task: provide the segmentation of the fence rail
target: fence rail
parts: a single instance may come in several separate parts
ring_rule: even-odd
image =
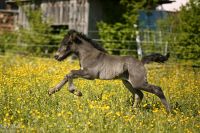
[[[50,48],[52,53],[52,49],[55,50],[59,47],[60,40],[62,40],[63,36],[63,34],[59,35],[55,35],[57,39],[57,41],[54,41],[55,44],[28,43],[24,43],[22,33],[25,33],[33,35],[37,35],[46,37],[50,36],[54,36],[54,35],[50,34],[41,33],[25,30],[27,31],[18,31],[14,32],[16,33],[18,37],[16,42],[4,40],[0,42],[0,50],[1,52],[3,48],[7,49],[8,47],[8,51],[12,51],[16,53],[19,52],[17,51],[22,52],[22,51],[19,50],[21,48],[42,48],[46,50],[47,51],[43,51],[42,55],[53,55],[48,51]],[[141,37],[139,42],[144,49],[142,49],[145,55],[152,53],[163,53],[165,54],[170,50],[171,55],[180,54],[181,52],[172,49],[183,48],[175,45],[181,42],[175,41],[169,41],[162,39],[158,39],[156,40],[149,37],[150,38]],[[98,38],[94,38],[93,40],[101,44],[105,44],[110,45],[115,47],[108,48],[105,50],[110,51],[119,51],[121,55],[122,54],[125,55],[125,53],[130,54],[137,54],[137,40],[121,40],[123,41],[113,39],[107,40],[103,40]],[[141,34],[146,33],[144,34],[150,33],[154,34],[155,33],[159,35],[160,31],[140,31]],[[168,35],[172,36],[175,35],[179,35],[179,33],[163,32],[162,33],[170,34]],[[102,32],[106,32],[111,33],[108,31],[89,31],[90,34],[90,32],[97,33]],[[127,33],[136,34],[135,31],[129,31],[131,32],[127,32]],[[188,48],[188,50],[192,50],[192,48]],[[194,34],[198,36],[200,35],[198,34]],[[155,47],[152,50],[151,47]],[[25,54],[27,52],[25,51],[24,51]],[[122,45],[126,44],[125,45],[125,46]]]
[[[155,65],[151,66],[151,65],[146,66],[148,70],[149,69],[162,68],[164,67],[173,68],[178,66],[188,68],[186,69],[191,69],[195,71],[199,72],[200,66],[198,65],[194,65],[186,63],[181,62],[180,64],[179,61],[175,60],[172,61],[169,61],[164,64],[165,65],[161,64]],[[39,56],[33,56],[27,55],[22,53],[21,55],[17,52],[12,51],[10,54],[12,55],[4,55],[4,54],[0,52],[0,59],[5,59],[4,58],[6,59],[6,57],[14,55],[14,56],[19,55],[17,56],[22,56],[26,58],[33,59],[51,60],[55,60],[54,59],[52,54],[48,54],[48,56],[43,56],[37,57]],[[0,60],[1,61],[3,60]]]
[[[20,47],[26,47],[24,48],[33,47],[43,47],[48,49],[49,48],[57,48],[60,46],[58,45],[48,45],[32,44],[22,44],[24,43],[20,44],[12,43],[8,43],[4,45],[0,45],[1,46],[7,47],[11,46],[15,47],[13,46]],[[123,48],[119,49],[113,48],[106,48],[107,51],[118,51],[133,52],[137,52],[137,49],[133,49]],[[146,53],[150,53],[161,52],[159,49],[159,51],[145,50]],[[170,54],[178,54],[182,52],[180,52],[170,51]],[[7,50],[10,52],[11,51],[15,51],[17,53],[18,51],[21,52],[20,50],[16,50],[15,49],[11,50]],[[44,53],[47,55],[52,55],[52,53]],[[26,53],[26,51],[23,52]],[[134,40],[133,42],[135,42]]]

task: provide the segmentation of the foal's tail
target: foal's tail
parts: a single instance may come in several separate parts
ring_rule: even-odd
[[[153,53],[153,54],[143,57],[141,61],[144,63],[142,64],[147,64],[151,62],[154,62],[163,63],[168,60],[168,59],[170,55],[170,53],[166,53],[168,54],[165,56],[158,53]]]

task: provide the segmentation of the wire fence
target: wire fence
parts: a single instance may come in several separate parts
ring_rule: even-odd
[[[192,35],[200,37],[200,34],[196,33],[180,32],[175,32],[165,31],[155,30],[151,30],[139,29],[136,31],[139,31],[141,33],[146,33],[159,34],[161,33],[166,35],[167,34],[173,35],[174,37],[174,35],[177,36],[182,34],[187,35]],[[17,30],[18,31],[9,31],[11,32],[20,33],[24,32],[25,33],[31,33],[40,35],[45,36],[49,36],[43,33],[34,32],[33,30],[23,30],[22,32]],[[105,33],[115,33],[115,31],[108,31],[110,30],[103,31],[95,30],[91,30],[87,32],[89,33],[87,34],[93,33],[98,34],[102,32]],[[120,31],[117,32],[120,33],[131,34],[129,33],[135,34],[135,29],[132,30]],[[53,31],[63,32],[67,33],[67,30],[64,30],[56,29]],[[40,30],[41,29],[33,28],[36,30]]]
[[[21,42],[22,43],[12,42],[8,42],[4,44],[0,44],[1,46],[6,47],[10,47],[8,46],[15,47],[37,47],[54,48],[58,48],[60,46],[59,42],[56,44],[29,44]],[[91,39],[93,40],[99,43],[99,44],[104,43],[112,43],[116,45],[121,45],[121,41],[115,40],[107,40],[95,39]],[[106,48],[107,51],[114,51],[112,50],[121,51],[135,51],[136,53],[137,49],[122,48],[118,49],[114,48]],[[133,41],[129,40],[125,40],[124,42],[123,40],[123,43],[127,43],[126,46],[131,46],[135,45],[136,42],[137,44],[137,41],[131,40]],[[160,45],[155,46],[158,48],[163,48],[164,45],[161,44],[165,44],[174,44],[174,43],[174,42],[161,42],[157,42],[157,44],[160,44]],[[149,42],[145,41],[141,41],[142,46],[149,46],[147,45],[151,46],[156,43],[151,41]],[[173,52],[172,51],[170,53],[174,53],[175,54],[180,52],[175,51],[177,52],[173,51]],[[174,49],[176,47],[179,48],[179,46],[173,46]],[[153,51],[147,50],[144,51],[151,52]],[[175,42],[175,43],[178,43],[180,42]],[[190,49],[189,47],[188,49]]]
[[[53,51],[56,51],[59,46],[60,40],[62,40],[63,36],[63,34],[59,35],[54,35],[50,34],[40,33],[32,31],[26,31],[28,30],[20,32],[21,31],[18,31],[14,32],[20,36],[20,38],[16,42],[8,41],[0,42],[0,48],[0,54],[4,54],[5,51],[6,51],[16,54],[27,54],[30,52],[26,51],[27,48],[31,49],[38,48],[40,49],[43,48],[43,51],[39,54],[43,57],[44,56],[50,57],[53,55]],[[171,55],[181,54],[180,53],[180,51],[177,51],[173,50],[174,48],[178,49],[180,47],[175,45],[179,43],[181,43],[172,38],[169,42],[169,40],[164,40],[163,34],[169,34],[169,36],[173,36],[173,38],[177,38],[175,37],[181,33],[176,33],[156,31],[141,31],[143,30],[139,31],[140,35],[140,43],[143,49],[142,49],[146,54],[155,53],[160,53],[165,54],[169,51]],[[104,44],[106,43],[117,47],[106,48],[107,51],[120,51],[122,56],[123,55],[131,54],[136,53],[136,55],[138,51],[137,48],[137,43],[138,43],[137,39],[133,38],[132,40],[116,40],[118,39],[103,40],[98,38],[94,38],[92,39],[100,44]],[[51,36],[57,36],[57,41],[54,42],[54,44],[28,43],[23,42],[23,36],[19,35],[23,33],[24,33],[46,37]],[[110,31],[89,31],[89,33],[94,33],[99,34],[99,32],[106,32],[110,33]],[[126,31],[126,33],[136,34],[135,33],[135,31]],[[181,34],[189,34],[197,36],[199,36],[200,34],[182,33]],[[149,47],[154,47],[154,49],[153,50]],[[155,39],[156,37],[160,37],[159,39]],[[2,49],[4,48],[6,48],[4,52]],[[123,47],[124,44],[126,44],[126,47]],[[149,35],[151,32],[152,36]],[[48,50],[51,49],[50,51]]]
[[[163,31],[149,30],[138,29],[139,32],[153,33],[156,34],[154,33],[161,34],[159,33],[165,34],[178,35],[182,34],[191,35],[198,36],[199,38],[200,34],[195,33],[181,32],[177,32]],[[112,31],[88,31],[88,33],[97,33],[97,34],[101,32],[106,33],[112,33]],[[118,32],[127,33],[135,33],[135,30],[129,30],[131,31],[126,30],[128,31],[120,31]]]
[[[10,47],[8,46],[15,47],[26,47],[24,48],[31,47],[29,48],[34,47],[44,47],[48,49],[49,48],[55,48],[55,49],[59,47],[60,46],[59,44],[49,45],[33,44],[27,44],[23,43],[19,44],[13,43],[8,43],[3,46],[5,47]],[[132,51],[137,52],[137,49],[121,48],[122,49],[110,48],[106,48],[107,51],[127,51],[125,52]],[[144,51],[148,53],[151,52],[162,52],[160,51],[154,51],[150,50],[146,50]],[[171,54],[177,54],[181,52],[174,51],[170,51]],[[128,42],[132,42],[136,43],[136,41],[130,41]],[[109,42],[113,43],[115,42],[110,41]],[[126,44],[129,45],[134,45],[132,44]],[[160,44],[165,44],[164,42]],[[117,43],[116,45],[121,45]],[[162,47],[164,46],[159,46]],[[97,42],[99,42],[98,40]],[[141,43],[143,43],[142,41]],[[16,51],[17,53],[17,50]]]
[[[196,65],[192,65],[185,62],[186,63],[181,62],[180,64],[179,62],[172,60],[174,61],[168,61],[163,64],[152,65],[148,65],[146,66],[148,70],[151,69],[155,69],[155,68],[159,69],[164,68],[171,68],[169,69],[174,68],[181,67],[187,69],[194,70],[192,71],[197,72],[198,75],[200,67],[200,66]],[[31,60],[34,59],[44,60],[51,61],[49,60],[54,60],[53,55],[51,54],[48,55],[50,56],[41,56],[43,57],[39,56],[25,55],[22,53],[23,54],[19,54],[19,52],[14,52],[14,51],[10,53],[8,54],[10,55],[1,54],[1,51],[0,54],[0,59],[8,59],[6,58],[9,56],[18,56],[22,57],[21,56]],[[70,62],[73,62],[71,61],[73,60],[69,59]],[[3,60],[0,60],[1,61]]]

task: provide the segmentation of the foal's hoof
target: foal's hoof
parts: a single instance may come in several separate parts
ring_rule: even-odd
[[[167,114],[173,113],[172,112],[170,107],[166,109]]]
[[[48,95],[51,96],[53,94],[49,92],[48,91]]]
[[[54,93],[50,90],[48,92],[49,97],[50,96]]]
[[[73,93],[76,94],[74,95],[81,97],[82,95],[83,94],[79,91],[77,91]]]

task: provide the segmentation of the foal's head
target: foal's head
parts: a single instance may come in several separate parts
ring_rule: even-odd
[[[61,44],[55,55],[55,59],[59,61],[61,61],[68,57],[71,53],[77,52],[78,46],[80,46],[79,44],[87,44],[83,42],[82,42],[83,40],[89,43],[86,43],[89,44],[93,47],[89,47],[92,48],[94,48],[102,52],[106,53],[106,50],[98,44],[91,39],[87,37],[87,36],[82,33],[80,33],[74,30],[69,30],[68,34],[66,35],[65,36],[61,42]],[[85,46],[87,45],[83,45]],[[91,50],[92,53],[92,49]]]
[[[80,41],[78,37],[78,32],[74,30],[70,30],[67,35],[66,34],[61,42],[60,46],[57,51],[54,57],[55,57],[56,60],[61,61],[68,57],[71,53],[75,52],[76,47],[75,45],[79,43],[81,43],[81,39]]]

